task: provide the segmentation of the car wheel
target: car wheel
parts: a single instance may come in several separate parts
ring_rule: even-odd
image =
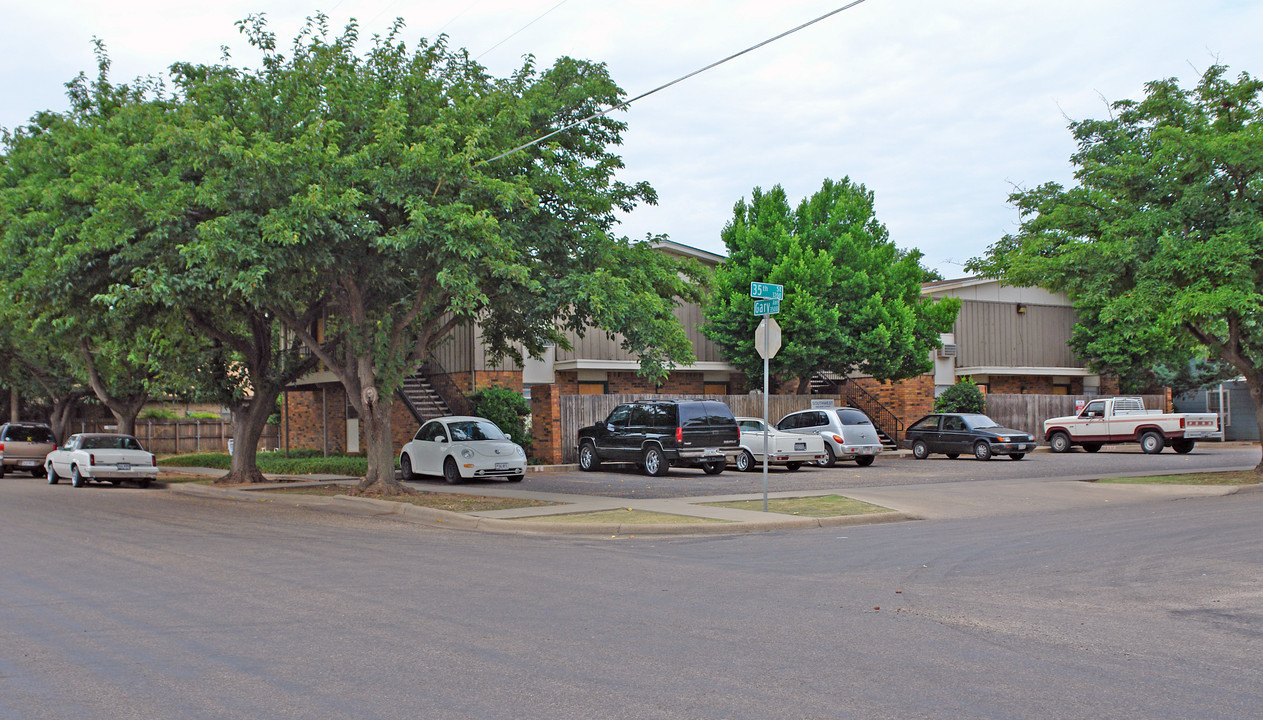
[[[918,459],[925,459],[929,456],[930,452],[926,443],[920,440],[918,440],[913,443],[912,450],[914,457]]]
[[[664,455],[661,449],[655,446],[652,446],[644,450],[641,464],[644,469],[645,473],[651,476],[662,476],[666,474],[668,469],[668,464]]]
[[[821,467],[830,468],[834,466],[836,462],[836,457],[830,445],[826,444],[825,447],[825,458],[817,460],[816,464]]]
[[[57,485],[61,477],[56,472],[51,462],[48,463],[47,470],[47,480],[50,485]]]
[[[741,472],[749,472],[755,468],[755,459],[751,453],[747,450],[743,450],[741,454],[736,458],[735,465],[737,470]]]
[[[789,471],[796,471],[802,467],[803,463],[799,462],[790,462],[785,465],[785,468]]]
[[[855,461],[859,467],[867,467],[873,465],[876,455],[860,455],[855,457]]]
[[[1071,448],[1071,442],[1069,436],[1063,432],[1057,432],[1050,437],[1049,442],[1051,451],[1057,453],[1063,453],[1068,452]]]
[[[974,447],[974,455],[977,460],[986,461],[992,458],[992,451],[989,444],[986,442],[977,442]]]
[[[1184,439],[1172,441],[1172,447],[1174,451],[1180,454],[1188,454],[1194,449],[1196,441]]]
[[[405,453],[401,455],[400,461],[401,475],[403,481],[408,482],[415,481],[417,477],[412,467],[410,455]]]
[[[1102,443],[1086,443],[1082,445],[1082,446],[1085,451],[1091,453],[1095,453],[1100,451],[1102,447]]]
[[[945,453],[945,456],[950,459],[956,459],[959,457],[959,453]]]
[[[1010,459],[1015,460],[1021,460],[1025,457],[1025,453],[1011,453],[1009,455]]]
[[[593,444],[589,442],[583,444],[580,448],[578,462],[581,470],[589,472],[597,470],[601,464],[599,456]]]
[[[445,481],[449,484],[457,484],[463,481],[456,462],[454,458],[448,457],[445,461],[443,467],[443,476]]]
[[[1162,452],[1165,442],[1160,434],[1150,431],[1143,434],[1140,439],[1140,443],[1142,451],[1147,454],[1157,454]]]
[[[73,487],[80,488],[85,485],[85,481],[77,466],[72,466],[71,471],[71,482]]]
[[[508,482],[521,482],[524,478],[524,474],[517,474],[515,475],[511,475],[507,477]]]
[[[725,459],[720,461],[702,463],[701,467],[706,475],[717,475],[723,472],[726,468],[726,463]]]

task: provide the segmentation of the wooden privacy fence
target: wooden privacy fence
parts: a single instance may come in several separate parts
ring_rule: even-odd
[[[717,400],[725,403],[737,417],[763,417],[763,395],[709,395],[607,394],[603,395],[563,395],[559,397],[560,427],[562,442],[563,463],[577,462],[576,438],[579,429],[605,420],[614,407],[622,403],[643,400],[694,399]],[[845,401],[841,395],[773,395],[768,397],[768,413],[770,421],[774,423],[790,412],[811,408],[811,400],[828,400],[837,405],[844,405]]]
[[[148,451],[159,455],[207,452],[228,452],[228,442],[234,437],[231,422],[211,420],[137,420],[135,428],[135,435]],[[66,432],[116,432],[116,424],[111,420],[73,422]],[[279,448],[279,425],[267,424],[258,444],[258,450]]]
[[[1001,394],[987,394],[986,399],[986,414],[1001,426],[1030,433],[1039,441],[1043,442],[1043,422],[1049,418],[1076,414],[1076,402],[1089,402],[1102,396],[1070,395]],[[1142,395],[1146,409],[1165,410],[1166,395]]]

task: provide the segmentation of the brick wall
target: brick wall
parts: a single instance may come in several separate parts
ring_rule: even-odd
[[[896,382],[883,382],[870,378],[859,378],[851,380],[875,397],[894,414],[905,426],[932,411],[935,390],[934,377],[928,374]]]
[[[521,371],[488,371],[466,372],[458,372],[450,373],[449,376],[459,389],[466,394],[470,392],[475,382],[478,389],[494,386],[505,387],[521,393],[523,389],[522,375]]]
[[[555,386],[539,385],[532,388],[531,401],[531,432],[533,440],[532,456],[547,464],[557,464],[562,462],[563,440],[561,433],[560,412],[558,399],[560,394]]]
[[[319,450],[327,449],[330,454],[344,454],[347,448],[346,405],[344,387],[340,384],[329,384],[307,389],[288,391],[288,419],[282,411],[280,446],[284,448],[288,437],[288,448]],[[419,425],[404,403],[396,395],[391,406],[391,434],[393,446],[397,450],[414,436]],[[365,449],[367,440],[364,425],[360,422],[359,445],[361,454]]]

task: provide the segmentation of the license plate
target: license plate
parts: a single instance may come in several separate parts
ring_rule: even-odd
[[[19,465],[23,467],[33,467],[37,465],[37,461],[29,460],[20,461]]]
[[[723,454],[721,449],[716,448],[709,448],[704,451],[707,456],[719,456]]]
[[[795,451],[805,451],[806,447],[806,442],[795,442],[794,447]]]
[[[495,470],[505,470],[509,469],[509,463],[505,462],[499,462],[495,463]]]
[[[116,468],[120,471],[128,471],[131,469],[131,465],[128,463],[118,463]]]

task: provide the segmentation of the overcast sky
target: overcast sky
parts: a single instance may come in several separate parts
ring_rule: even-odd
[[[755,188],[782,184],[794,201],[817,190],[824,178],[850,177],[876,193],[877,213],[899,247],[921,249],[927,265],[950,278],[965,275],[961,264],[1016,227],[1017,216],[1006,200],[1012,188],[1071,181],[1069,119],[1106,116],[1106,101],[1141,96],[1145,81],[1175,76],[1188,87],[1208,65],[1220,61],[1236,73],[1263,74],[1263,2],[1243,0],[869,0],[827,20],[645,99],[618,115],[630,124],[622,150],[628,180],[647,180],[659,191],[659,204],[627,215],[620,233],[637,238],[649,233],[722,254],[720,232],[736,202]],[[365,35],[384,32],[396,16],[405,19],[409,39],[447,33],[453,46],[466,48],[496,75],[509,74],[529,52],[545,66],[561,54],[603,62],[630,97],[637,95],[844,5],[844,0],[719,1],[713,0],[282,0],[154,1],[0,0],[0,126],[14,128],[42,109],[65,110],[64,84],[81,71],[94,72],[93,36],[107,43],[116,82],[161,72],[174,61],[215,62],[226,44],[241,65],[255,61],[233,22],[263,11],[282,42],[292,39],[308,16],[323,10],[337,30],[354,17]]]

